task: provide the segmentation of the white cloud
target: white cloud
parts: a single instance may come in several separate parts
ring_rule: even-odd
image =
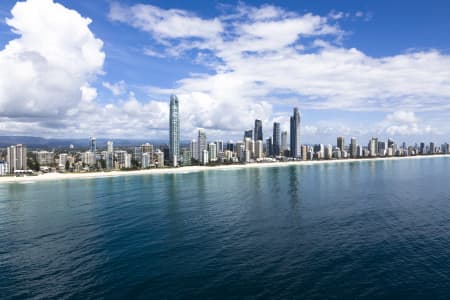
[[[102,42],[93,35],[88,26],[92,20],[80,16],[76,11],[67,9],[51,0],[29,0],[25,2],[18,2],[11,11],[12,17],[6,20],[7,25],[11,26],[14,33],[19,36],[15,39],[10,41],[0,53],[0,116],[13,118],[26,116],[43,117],[49,116],[60,117],[64,115],[68,109],[78,105],[80,100],[91,100],[96,95],[96,91],[88,85],[97,75],[101,73],[105,55],[102,51]]]
[[[411,51],[387,57],[372,57],[355,48],[343,47],[342,42],[346,34],[338,23],[340,19],[351,17],[348,13],[332,12],[325,17],[310,13],[300,14],[271,5],[252,7],[241,3],[232,11],[214,18],[205,19],[183,10],[171,9],[167,10],[150,5],[124,6],[112,3],[109,15],[111,20],[128,24],[150,35],[143,53],[158,58],[173,56],[203,65],[209,71],[199,74],[192,74],[178,80],[172,88],[154,87],[148,90],[150,100],[138,99],[124,81],[102,83],[116,98],[115,102],[104,104],[96,102],[95,78],[102,73],[104,57],[101,40],[95,38],[89,28],[90,20],[49,0],[29,0],[17,4],[7,22],[19,36],[10,42],[0,54],[0,121],[7,122],[14,128],[20,125],[23,130],[40,130],[51,135],[58,135],[58,128],[41,117],[58,116],[62,126],[75,135],[84,136],[91,134],[122,137],[153,136],[166,137],[168,125],[168,95],[175,92],[180,98],[183,137],[192,137],[197,127],[203,127],[217,135],[241,137],[244,129],[251,128],[255,118],[263,120],[265,130],[276,120],[283,122],[282,127],[288,129],[288,118],[294,105],[302,109],[321,110],[329,116],[336,110],[359,113],[379,111],[389,115],[377,126],[347,124],[331,119],[326,122],[315,121],[304,125],[304,136],[361,135],[376,133],[394,135],[435,133],[433,121],[424,125],[414,112],[421,113],[448,112],[450,108],[450,57],[437,50]],[[28,115],[42,119],[23,120]],[[365,17],[365,12],[357,17]]]
[[[387,115],[383,121],[379,125],[379,130],[385,133],[389,136],[415,136],[427,134],[427,135],[434,134],[440,134],[440,131],[432,127],[428,124],[423,122],[423,120],[419,119],[414,112],[410,111],[397,111]]]
[[[125,94],[126,90],[126,84],[122,79],[121,81],[114,83],[104,82],[103,81],[102,86],[111,91],[111,93],[115,96],[119,96]]]
[[[122,6],[117,3],[113,3],[110,10],[109,17],[115,21],[127,22],[142,30],[150,32],[159,38],[183,38],[187,37],[202,38],[208,39],[217,36],[222,30],[222,26],[219,20],[215,19],[207,20],[199,18],[186,11],[174,9],[164,10],[152,5],[139,4],[129,7]]]

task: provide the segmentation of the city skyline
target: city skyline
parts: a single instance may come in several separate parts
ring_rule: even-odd
[[[190,140],[200,128],[205,128],[212,139],[242,138],[242,127],[251,128],[255,119],[262,120],[264,140],[273,134],[272,123],[280,123],[280,132],[289,130],[290,108],[297,107],[305,117],[302,121],[302,143],[333,143],[338,135],[367,139],[376,136],[386,140],[390,137],[409,143],[420,141],[445,142],[450,134],[448,120],[450,97],[449,85],[450,71],[449,40],[445,39],[448,20],[444,13],[450,4],[438,0],[431,5],[411,3],[406,6],[394,6],[384,1],[351,2],[347,4],[318,2],[301,4],[286,1],[271,5],[263,2],[185,3],[156,1],[142,6],[138,1],[71,1],[31,0],[20,2],[5,0],[0,5],[0,42],[2,46],[0,56],[0,135],[30,135],[48,137],[85,137],[166,139],[169,128],[168,95],[177,94],[180,100],[181,140]],[[419,16],[427,21],[420,25],[414,25]]]

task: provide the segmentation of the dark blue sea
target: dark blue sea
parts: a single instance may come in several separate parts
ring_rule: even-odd
[[[0,299],[450,299],[450,158],[426,158],[279,167],[220,170],[182,174],[127,176],[111,178],[0,185]]]

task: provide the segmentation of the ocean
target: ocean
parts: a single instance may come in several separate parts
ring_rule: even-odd
[[[278,299],[449,299],[450,292],[450,157],[420,159],[388,160],[227,170],[214,170],[183,174],[149,175],[47,182],[0,184],[0,299]]]

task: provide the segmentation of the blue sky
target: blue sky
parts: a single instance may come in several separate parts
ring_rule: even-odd
[[[255,1],[236,2],[220,1],[70,1],[30,0],[18,3],[9,0],[0,2],[0,42],[3,49],[0,53],[0,135],[35,135],[51,137],[83,137],[94,135],[101,137],[162,139],[168,136],[168,99],[172,92],[180,97],[182,138],[193,139],[198,127],[206,128],[209,138],[240,139],[245,129],[252,128],[254,118],[262,119],[265,136],[270,135],[273,121],[281,121],[283,129],[289,129],[288,119],[294,105],[302,112],[302,141],[306,143],[335,143],[336,136],[357,136],[364,145],[371,136],[392,137],[399,141],[415,142],[435,140],[439,142],[449,141],[450,83],[450,40],[448,36],[450,5],[449,1],[279,1],[275,2]]]

